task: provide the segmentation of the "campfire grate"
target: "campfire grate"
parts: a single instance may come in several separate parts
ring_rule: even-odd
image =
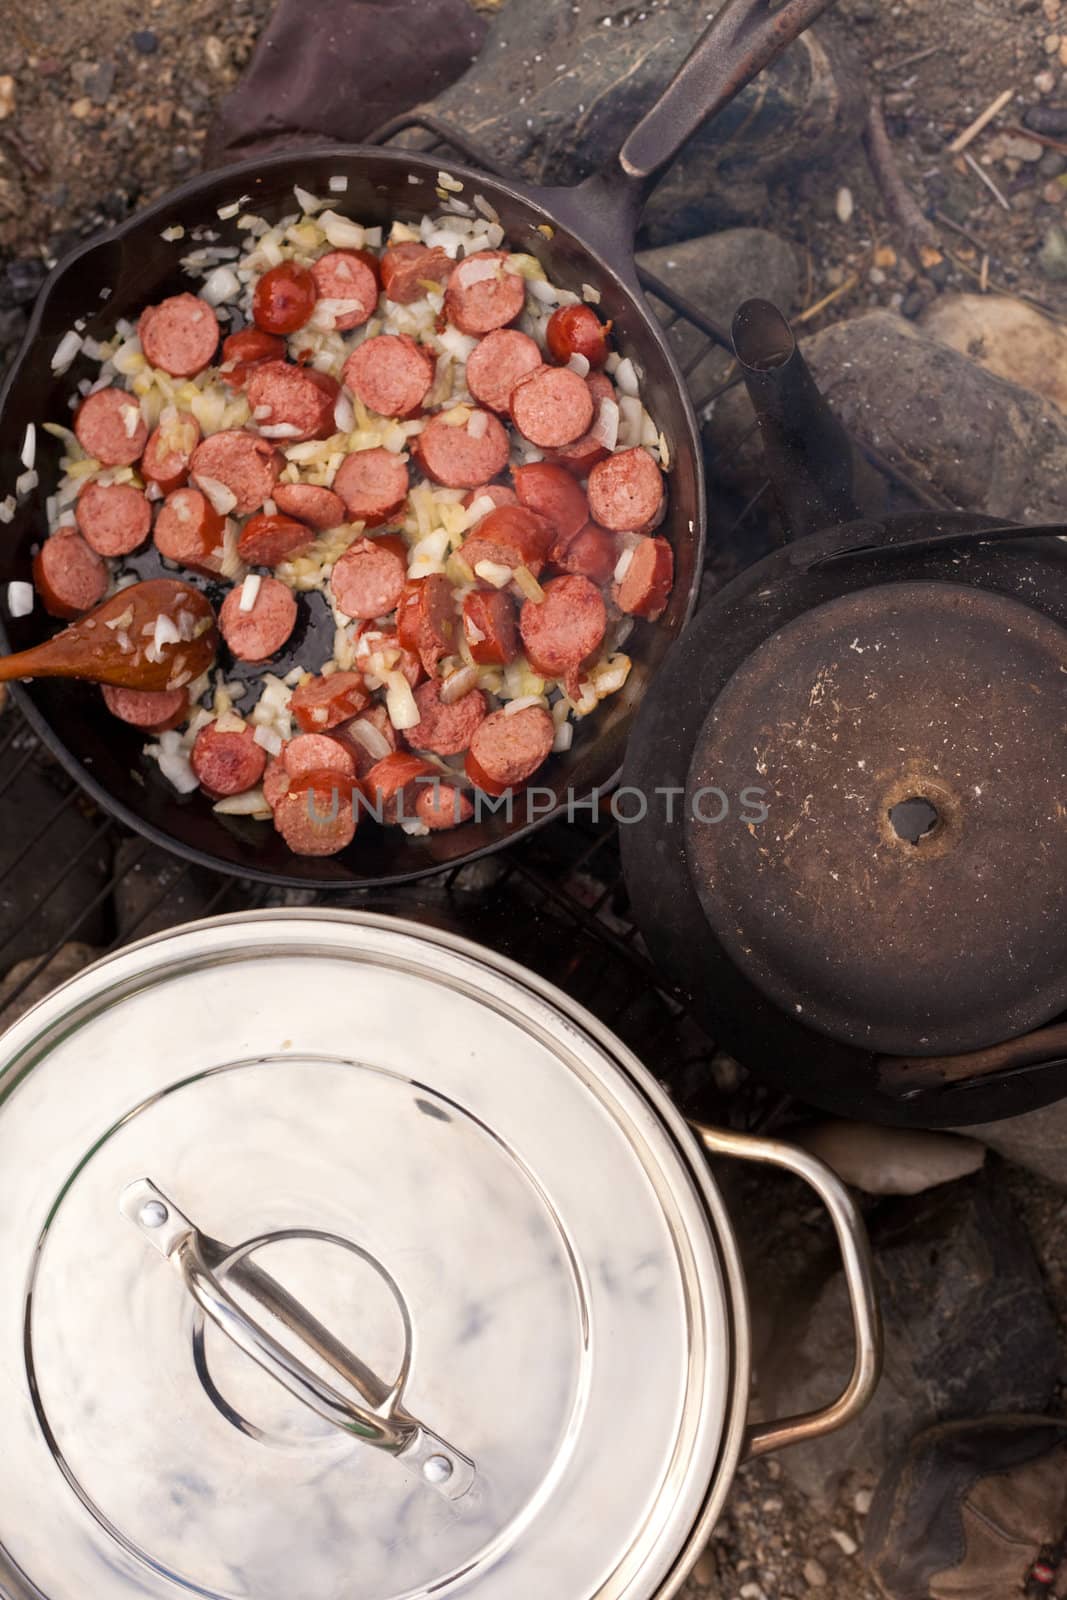
[[[767,1128],[786,1107],[780,1097],[738,1077],[737,1068],[717,1056],[714,1041],[691,1014],[684,997],[668,992],[650,962],[630,913],[620,860],[616,825],[607,809],[572,823],[554,823],[495,857],[387,892],[357,891],[341,896],[277,889],[169,860],[99,812],[47,755],[15,707],[0,721],[0,973],[11,967],[13,941],[35,952],[3,986],[0,1003],[9,1019],[17,1002],[37,985],[65,943],[85,937],[85,929],[102,918],[109,932],[96,945],[104,953],[197,916],[316,903],[412,916],[491,945],[558,984],[615,1031],[671,1090],[684,1111],[748,1127]],[[689,379],[716,348],[729,348],[728,334],[664,283],[643,274],[646,291],[662,304],[664,326],[684,325],[693,342],[682,368]],[[46,777],[56,801],[11,856],[3,845],[5,796],[29,768]],[[68,874],[88,855],[105,859],[114,866],[54,937],[45,915]],[[451,151],[469,164],[492,171],[495,165],[458,134],[431,118],[404,116],[380,129],[371,142],[384,143],[413,128],[428,134],[430,154]],[[76,809],[92,824],[78,850],[58,869],[53,842],[68,813]],[[149,873],[153,892],[140,900],[135,917],[116,926],[114,904],[126,880],[141,870]],[[13,879],[29,863],[38,876],[31,903],[14,910]],[[735,539],[755,524],[764,490],[742,508],[729,532]],[[716,395],[711,391],[692,393],[698,411]]]

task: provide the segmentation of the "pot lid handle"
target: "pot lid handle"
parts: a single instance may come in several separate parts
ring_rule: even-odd
[[[334,1388],[244,1311],[207,1264],[204,1238],[192,1221],[147,1178],[129,1183],[120,1194],[119,1209],[177,1271],[192,1299],[221,1332],[296,1398],[334,1426],[397,1458],[446,1498],[454,1501],[467,1493],[475,1479],[475,1463],[402,1409],[401,1400],[410,1355],[411,1329],[403,1312],[408,1349],[398,1378],[391,1388],[372,1380],[384,1397],[377,1405],[358,1375],[367,1373],[361,1361],[330,1336],[330,1348],[343,1354],[346,1374],[372,1404],[364,1405]],[[316,1320],[263,1272],[256,1271],[261,1292],[265,1283],[272,1293],[264,1297],[276,1307],[285,1306],[285,1323],[313,1349],[323,1342],[315,1337]]]

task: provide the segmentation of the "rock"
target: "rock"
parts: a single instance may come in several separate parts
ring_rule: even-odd
[[[16,93],[15,78],[9,74],[0,75],[0,122],[11,116],[15,108]]]
[[[1001,137],[1002,153],[1004,157],[1027,163],[1040,162],[1044,148],[1038,141],[1016,135],[1006,134]]]
[[[1067,105],[1043,105],[1029,108],[1023,116],[1023,123],[1025,127],[1043,135],[1055,137],[1067,133]]]
[[[1067,157],[1055,150],[1050,149],[1045,151],[1038,165],[1038,172],[1043,178],[1051,179],[1060,176],[1067,168]]]
[[[570,184],[609,167],[623,141],[681,65],[710,14],[706,0],[677,0],[673,5],[635,7],[627,0],[577,0],[565,5],[507,5],[494,20],[481,54],[463,78],[432,101],[433,112],[462,129],[507,168],[543,184]],[[845,147],[858,136],[864,114],[863,73],[858,59],[844,35],[820,21],[720,113],[712,127],[691,139],[659,184],[645,214],[645,242],[652,244],[699,235],[715,225],[752,219],[765,202],[767,185]]]
[[[824,1567],[814,1557],[806,1561],[803,1569],[805,1580],[811,1589],[824,1588],[828,1582],[828,1575]]]
[[[1008,1161],[1035,1173],[1060,1187],[1067,1188],[1067,1099],[1017,1117],[966,1129],[968,1136],[981,1141]]]
[[[1060,521],[1064,486],[1067,481],[1067,419],[1041,396],[999,377],[889,311],[875,310],[831,326],[803,342],[802,349],[816,379],[829,396],[832,409],[857,438],[869,440],[913,477],[934,486],[958,506],[1017,520]],[[762,458],[746,393],[739,387],[718,400],[704,434],[721,480],[750,494],[764,481]]]
[[[68,786],[55,783],[46,767],[42,770],[32,763],[21,769],[3,796],[4,829],[0,837],[0,972],[22,959],[44,955],[55,943],[71,937],[101,944],[108,936],[108,914],[102,906],[83,919],[83,911],[106,884],[110,868],[110,847],[106,842],[92,843],[101,819],[87,815],[79,800],[64,801]],[[20,760],[20,735],[5,760],[10,771]]]
[[[825,1120],[792,1134],[794,1141],[824,1161],[846,1183],[873,1195],[913,1195],[975,1172],[984,1162],[985,1152],[980,1142],[947,1134],[850,1122]]]
[[[1003,1412],[1044,1410],[1051,1398],[1059,1365],[1058,1328],[1028,1236],[995,1176],[984,1172],[919,1196],[886,1201],[870,1216],[869,1227],[886,1336],[885,1373],[871,1403],[863,1415],[838,1434],[782,1453],[783,1472],[818,1504],[830,1507],[849,1471],[869,1479],[880,1474],[901,1443],[933,1421]],[[810,1409],[826,1402],[833,1383],[840,1384],[853,1337],[843,1277],[835,1263],[832,1271],[816,1272],[777,1309],[776,1334],[760,1365],[761,1403],[769,1416]]]
[[[1054,92],[1057,83],[1056,74],[1046,69],[1037,73],[1034,78],[1034,84],[1039,93],[1043,95],[1048,95]],[[1034,126],[1028,122],[1027,126]]]
[[[1048,230],[1037,258],[1038,266],[1045,277],[1053,281],[1061,281],[1067,278],[1067,234],[1058,223],[1053,223]]]
[[[47,996],[54,989],[105,953],[101,948],[79,941],[74,941],[62,945],[48,964],[12,1002],[8,1003],[8,996],[14,993],[25,978],[37,964],[36,958],[28,958],[17,963],[8,973],[0,985],[0,1030],[8,1028],[33,1005]]]
[[[138,53],[146,55],[155,53],[159,46],[158,36],[150,29],[141,29],[133,33],[132,42]]]
[[[1042,394],[1067,413],[1067,331],[1033,308],[1011,296],[964,294],[942,297],[933,303],[920,322],[924,331],[1002,378]]]
[[[788,315],[798,306],[801,280],[799,257],[793,245],[769,230],[740,227],[640,252],[637,263],[652,273],[728,332],[736,309],[747,298],[758,296],[771,300]],[[689,376],[689,388],[698,401],[722,380],[733,359],[728,352],[717,350],[706,356]],[[683,321],[676,321],[670,329],[669,338],[682,363],[706,342],[704,335]],[[674,315],[653,297],[653,308],[664,322]]]

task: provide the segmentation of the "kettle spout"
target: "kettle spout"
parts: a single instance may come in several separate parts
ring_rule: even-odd
[[[797,539],[823,528],[855,520],[860,514],[854,499],[855,456],[852,442],[820,392],[801,353],[788,321],[771,301],[751,298],[738,308],[732,324],[732,340],[741,373],[758,420],[766,465],[789,539]]]

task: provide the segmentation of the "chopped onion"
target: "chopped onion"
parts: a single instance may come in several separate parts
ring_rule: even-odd
[[[132,404],[125,407],[123,411],[123,426],[128,438],[133,439],[142,420],[139,404]]]
[[[389,671],[384,676],[386,687],[386,706],[390,721],[395,729],[402,731],[415,727],[420,720],[420,713],[411,688],[406,677],[400,671]]]
[[[475,644],[483,642],[487,636],[473,621],[469,616],[464,619],[464,629],[467,642]]]
[[[200,297],[209,305],[213,307],[237,298],[242,292],[242,284],[231,266],[219,265],[209,274],[200,292]]]
[[[560,753],[570,749],[573,743],[574,727],[573,723],[568,720],[563,720],[557,727],[552,746],[553,752]]]
[[[338,394],[334,409],[334,422],[340,432],[351,433],[355,427],[355,416],[353,402],[349,394],[343,388]]]
[[[184,237],[185,233],[185,229],[183,225],[179,224],[174,224],[161,231],[160,237],[167,242],[174,242]]]
[[[299,185],[294,185],[294,195],[303,212],[309,215],[313,215],[323,207],[328,202],[310,193]]]
[[[368,720],[359,718],[347,724],[346,733],[358,743],[374,761],[380,760],[392,753],[392,745],[379,728]]]
[[[483,259],[466,259],[455,270],[456,279],[459,285],[464,288],[472,287],[480,282],[498,278],[500,274],[500,262]]]
[[[619,362],[614,374],[615,382],[623,395],[632,396],[639,396],[639,382],[637,373],[632,362],[629,358],[623,358]]]
[[[216,214],[221,221],[236,217],[250,197],[246,195],[241,197],[236,201],[217,208]],[[217,233],[212,236],[218,237]]]
[[[237,505],[237,496],[227,485],[213,478],[196,475],[195,480],[196,484],[206,496],[217,513],[226,517]]]
[[[476,688],[479,680],[479,668],[475,666],[466,666],[455,671],[443,680],[439,695],[441,703],[451,705]]]
[[[145,753],[157,760],[161,773],[178,792],[183,794],[190,793],[199,788],[199,781],[186,754],[181,746],[181,735],[173,730],[160,734],[158,743],[145,746]]]
[[[620,416],[617,439],[617,445],[621,448],[630,448],[640,444],[643,425],[644,409],[639,399],[631,395],[621,394],[618,404]]]
[[[164,613],[160,613],[157,617],[154,628],[153,641],[153,646],[156,652],[161,651],[163,645],[181,642],[182,634],[172,619]]]
[[[630,548],[623,551],[619,557],[615,567],[613,576],[616,583],[622,583],[633,560],[634,550]]]
[[[34,469],[36,450],[36,431],[35,426],[32,422],[27,425],[21,451],[21,461],[24,468],[30,470]]]
[[[281,752],[283,741],[277,732],[269,726],[260,724],[254,728],[253,740],[271,755],[276,756]]]
[[[439,170],[437,176],[437,180],[440,187],[452,193],[462,193],[464,186],[462,181],[455,178],[443,170]]]
[[[244,578],[240,595],[239,608],[240,612],[251,612],[254,608],[259,592],[262,580],[259,574],[250,573]]]
[[[471,415],[467,427],[467,432],[469,437],[476,440],[481,438],[485,435],[488,428],[489,418],[488,413],[477,409]]]
[[[32,585],[28,582],[15,580],[9,583],[7,590],[7,602],[10,615],[14,618],[26,616],[32,613],[34,605],[34,593]]]
[[[50,364],[52,370],[58,373],[65,372],[72,363],[82,347],[83,341],[81,335],[74,330],[69,330],[63,336],[52,355]]]
[[[555,305],[559,303],[559,291],[545,280],[531,277],[526,280],[528,290],[540,303]]]
[[[214,804],[213,811],[223,815],[247,815],[267,819],[272,813],[261,786],[256,786],[238,794],[225,797]]]
[[[535,604],[543,603],[546,594],[529,568],[521,564],[514,572],[514,582],[526,599]]]
[[[486,560],[477,563],[474,570],[477,577],[490,584],[495,588],[501,589],[511,582],[514,576],[513,570],[505,565]]]
[[[590,369],[590,363],[587,357],[578,352],[574,352],[570,357],[567,363],[568,368],[583,378],[588,376]]]
[[[472,527],[485,516],[496,508],[496,504],[490,495],[481,495],[476,498],[467,509],[466,522],[467,527]]]
[[[15,482],[15,491],[17,496],[21,497],[28,494],[37,487],[39,480],[37,470],[28,470],[19,475]]]
[[[363,248],[365,241],[365,228],[331,209],[326,209],[318,218],[318,223],[331,246],[335,248]]]
[[[328,181],[328,187],[331,192],[340,193],[347,191],[349,181],[347,175],[332,175]]]
[[[525,695],[509,701],[504,705],[504,714],[509,717],[516,714],[520,711],[535,706],[543,706],[544,702],[543,696],[537,695]]]
[[[298,438],[302,431],[297,424],[283,422],[275,424],[260,424],[259,433],[265,438],[271,439],[276,438]]]
[[[618,439],[620,419],[619,405],[611,398],[604,398],[600,403],[597,418],[591,431],[602,445],[609,451],[614,451]]]
[[[8,494],[0,504],[0,523],[8,524],[13,520],[16,509],[16,501],[14,495]]]
[[[599,290],[585,282],[581,286],[582,299],[586,302],[592,304],[599,304],[601,300],[601,295]]]

